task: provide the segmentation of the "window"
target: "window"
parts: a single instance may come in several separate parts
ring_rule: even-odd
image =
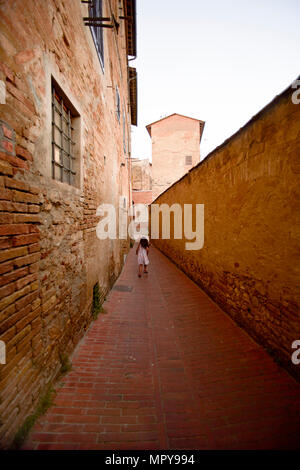
[[[52,176],[55,180],[66,183],[71,185],[75,185],[75,176],[76,178],[74,149],[75,143],[73,139],[74,129],[73,125],[74,113],[63,99],[57,88],[52,84]]]
[[[116,87],[116,112],[119,123],[120,123],[120,111],[121,113],[120,106],[120,96],[118,87]]]
[[[104,54],[103,33],[103,29],[102,27],[90,26],[92,34],[100,61],[101,64],[104,68]],[[102,18],[103,16],[102,0],[93,0],[93,2],[91,6],[89,6],[89,16],[92,18]]]
[[[186,156],[185,159],[185,165],[192,165],[192,156]]]

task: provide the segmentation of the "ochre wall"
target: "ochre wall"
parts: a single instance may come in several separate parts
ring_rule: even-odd
[[[294,90],[290,89],[284,92],[239,131],[221,146],[213,151],[206,159],[153,202],[157,204],[205,204],[205,238],[203,250],[195,251],[185,251],[184,240],[153,240],[153,243],[197,283],[237,322],[241,325],[259,342],[263,345],[296,376],[300,377],[300,367],[291,363],[292,342],[300,338],[300,282],[299,238],[300,234],[300,105],[292,104],[291,95]]]
[[[0,78],[6,89],[6,103],[0,105],[0,272],[0,339],[6,343],[6,365],[0,365],[0,443],[4,446],[9,445],[19,427],[33,410],[39,397],[60,369],[60,354],[71,354],[91,321],[91,307],[94,285],[99,282],[101,294],[105,295],[122,268],[124,255],[129,250],[129,240],[99,240],[96,235],[96,227],[99,219],[96,215],[97,206],[104,202],[119,206],[119,195],[129,199],[128,155],[124,149],[123,132],[123,108],[125,112],[125,143],[130,137],[130,122],[125,24],[121,19],[119,31],[104,29],[104,70],[101,66],[90,30],[83,22],[83,17],[88,16],[87,5],[81,4],[80,0],[44,1],[26,0],[1,2],[0,63]],[[51,178],[51,75],[57,81],[80,115],[78,141],[81,148],[80,175],[77,187],[55,181]],[[110,3],[116,19],[121,14],[119,2],[104,2],[104,16],[111,16]],[[120,92],[121,118],[119,123],[116,111],[116,85]]]

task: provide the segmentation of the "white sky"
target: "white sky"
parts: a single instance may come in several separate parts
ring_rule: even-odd
[[[201,159],[241,127],[255,114],[296,79],[299,74],[300,42],[300,0],[137,0],[137,60],[129,63],[138,70],[138,128],[132,127],[132,158],[151,158],[151,140],[144,126],[174,112],[206,121],[200,149]]]

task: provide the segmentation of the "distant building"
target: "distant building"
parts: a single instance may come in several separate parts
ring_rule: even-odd
[[[200,162],[200,144],[205,122],[200,120],[175,113],[146,126],[152,141],[152,201],[163,192],[171,185],[191,169],[195,165]]]
[[[132,189],[132,199],[135,204],[139,203],[148,204],[152,203],[152,166],[151,162],[147,159],[140,159],[134,158],[131,159],[132,169],[131,177]]]

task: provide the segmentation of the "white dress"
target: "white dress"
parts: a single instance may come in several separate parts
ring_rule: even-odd
[[[141,246],[139,247],[138,256],[138,264],[148,265],[149,264],[149,260],[147,254],[147,250]]]

